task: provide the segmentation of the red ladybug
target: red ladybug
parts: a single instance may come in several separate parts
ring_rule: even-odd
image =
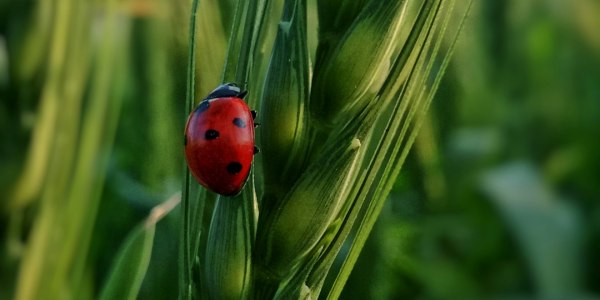
[[[243,187],[248,177],[254,153],[259,152],[254,143],[255,112],[250,110],[243,99],[247,92],[241,91],[239,87],[232,83],[228,83],[219,86],[206,97],[191,113],[187,121],[185,132],[185,154],[188,166],[196,180],[207,189],[219,194],[227,196],[237,195]]]

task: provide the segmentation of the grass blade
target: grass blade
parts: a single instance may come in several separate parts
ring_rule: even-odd
[[[71,65],[80,59],[92,57],[86,42],[79,42],[78,38],[87,38],[91,25],[90,15],[91,7],[85,2],[60,2],[60,10],[64,18],[56,17],[57,28],[68,28],[66,32],[59,33],[66,38],[59,39],[53,53],[62,53],[70,57],[55,71],[63,74],[64,78],[48,77],[48,84],[56,89],[52,96],[63,100],[64,110],[56,135],[58,143],[54,146],[51,164],[55,164],[44,188],[40,206],[22,262],[16,290],[16,299],[39,299],[42,292],[45,299],[58,299],[68,289],[81,286],[90,240],[104,181],[108,160],[107,154],[112,146],[120,111],[122,96],[120,88],[111,89],[112,85],[120,87],[118,76],[112,76],[123,62],[125,52],[120,47],[126,44],[121,39],[127,37],[128,31],[121,28],[120,34],[114,34],[117,21],[113,2],[108,1],[101,19],[100,48],[93,61],[84,63],[84,67]],[[95,64],[90,81],[79,72],[85,72],[89,62]],[[69,25],[70,16],[76,16],[74,24]],[[87,83],[89,89],[86,94],[82,92]],[[83,101],[85,94],[90,98]],[[71,81],[73,75],[77,81]]]
[[[163,203],[153,208],[148,218],[142,223],[135,227],[124,242],[122,247],[117,255],[106,282],[104,285],[99,297],[100,300],[122,299],[127,299],[131,300],[136,299],[147,270],[150,261],[157,222],[163,217],[174,209],[179,203],[181,199],[180,195],[175,195]]]
[[[192,181],[191,174],[188,168],[184,166],[184,171],[182,193],[182,219],[180,235],[180,270],[179,274],[180,278],[180,296],[184,299],[192,299],[192,281],[191,279],[193,260],[191,256],[191,230],[190,232],[191,223],[190,218],[192,213],[190,199],[191,197],[190,192]],[[186,93],[185,112],[187,116],[194,109],[195,79],[195,70],[196,30],[196,17],[199,4],[199,0],[193,0],[191,7],[189,26],[188,53],[187,82]]]

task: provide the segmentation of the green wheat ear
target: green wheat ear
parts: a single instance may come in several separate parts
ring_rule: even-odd
[[[320,65],[315,66],[315,76],[311,93],[310,110],[313,121],[326,127],[335,126],[352,119],[371,101],[375,98],[388,74],[392,52],[398,41],[402,14],[405,8],[404,2],[396,0],[370,1],[362,10],[334,48],[321,61]]]
[[[309,145],[308,116],[306,105],[309,96],[310,66],[306,32],[306,1],[300,1],[290,4],[288,0],[277,30],[277,34],[266,75],[262,96],[260,103],[261,122],[262,126],[259,130],[259,141],[262,151],[262,156],[269,160],[278,163],[266,163],[262,165],[265,189],[265,193],[278,198],[283,197],[301,173],[307,158],[306,153]]]
[[[249,104],[260,109],[257,143],[262,149],[243,194],[233,198],[219,198],[213,208],[210,193],[192,193],[190,177],[184,182],[182,241],[182,298],[265,299],[315,299],[322,293],[333,299],[338,297],[408,152],[444,70],[470,4],[468,0],[455,11],[455,0],[419,1],[404,0],[366,1],[344,0],[320,1],[316,9],[320,23],[318,32],[309,31],[307,11],[316,11],[303,0],[287,0],[282,3],[266,0],[250,2],[236,1],[222,81],[236,81],[250,89]],[[205,223],[193,218],[213,214],[209,228],[192,225]],[[191,59],[188,85],[193,86],[194,63]],[[339,256],[343,261],[341,267],[333,268],[333,261]],[[342,255],[339,250],[345,242],[351,250]],[[311,49],[308,41],[318,39],[317,49]],[[194,41],[191,35],[190,57],[194,56]],[[188,108],[193,98],[193,88],[188,93]],[[348,239],[350,231],[355,231],[354,238]],[[190,275],[199,271],[199,279]],[[458,17],[460,22],[448,22]],[[325,286],[326,277],[332,283]]]

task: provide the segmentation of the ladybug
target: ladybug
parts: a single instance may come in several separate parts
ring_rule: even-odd
[[[208,95],[191,113],[187,121],[184,140],[186,161],[191,172],[197,181],[203,186],[209,190],[225,196],[233,196],[239,194],[248,177],[254,155],[259,151],[254,142],[254,132],[256,112],[250,110],[243,100],[248,91],[241,91],[239,87],[231,82],[219,86]]]

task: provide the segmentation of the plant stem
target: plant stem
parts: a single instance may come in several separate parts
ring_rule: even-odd
[[[191,279],[192,263],[190,244],[190,196],[191,176],[188,168],[184,166],[184,181],[182,191],[182,215],[183,219],[181,224],[180,241],[180,299],[192,299],[192,283]],[[188,51],[188,60],[187,79],[186,98],[185,111],[187,116],[192,111],[194,103],[195,75],[195,54],[196,44],[195,40],[196,30],[196,17],[199,4],[199,0],[193,0],[191,10],[189,28]]]

